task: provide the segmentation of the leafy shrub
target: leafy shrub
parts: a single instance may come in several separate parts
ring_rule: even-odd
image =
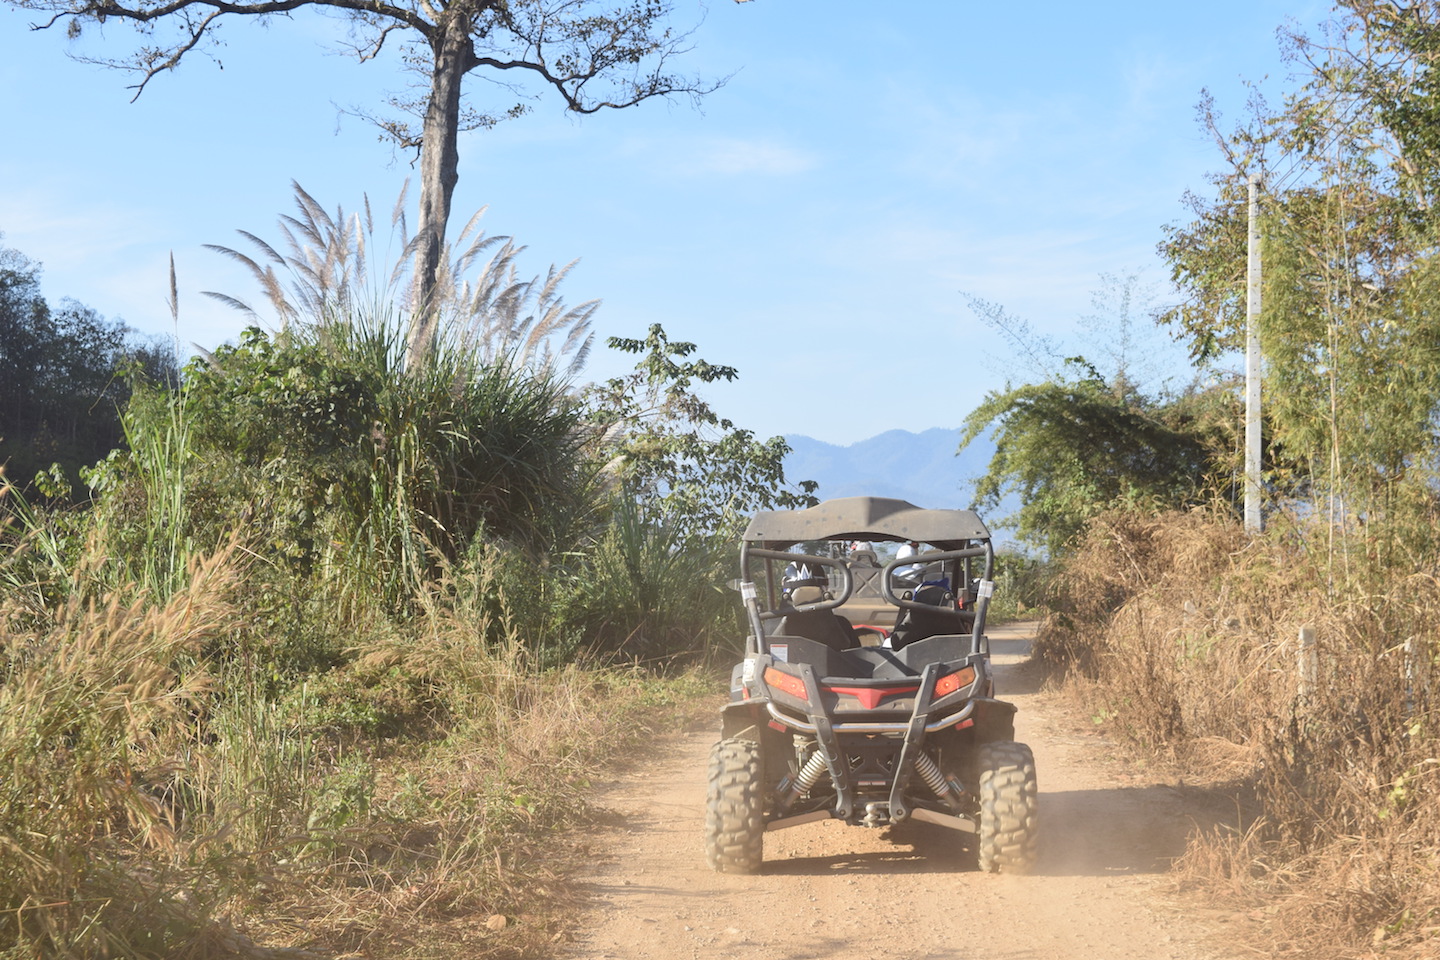
[[[492,537],[543,547],[550,537],[548,505],[587,490],[578,410],[560,381],[547,373],[514,368],[505,361],[482,362],[458,344],[437,343],[419,369],[406,369],[401,324],[360,319],[289,332],[273,340],[253,328],[239,347],[221,349],[210,362],[191,366],[186,391],[187,409],[195,424],[196,446],[218,469],[244,478],[244,495],[237,503],[265,522],[265,544],[303,571],[318,567],[350,572],[357,584],[382,583],[391,602],[412,596],[435,571],[436,558],[459,556],[482,527]]]
[[[701,655],[716,643],[733,642],[739,620],[738,595],[727,593],[724,585],[735,550],[718,536],[704,539],[686,535],[667,515],[653,516],[629,499],[619,500],[610,523],[595,549],[583,579],[578,584],[571,615],[595,652],[642,660],[660,660],[682,654]]]

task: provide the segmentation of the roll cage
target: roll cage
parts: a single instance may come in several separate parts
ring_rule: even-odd
[[[993,587],[994,555],[989,530],[973,511],[923,509],[900,499],[855,497],[833,500],[803,510],[758,512],[742,536],[740,587],[749,625],[746,655],[770,653],[765,623],[795,613],[835,609],[845,604],[854,591],[856,578],[852,571],[853,561],[840,557],[791,552],[796,545],[827,541],[916,542],[930,545],[931,549],[885,563],[879,575],[880,592],[886,602],[900,609],[930,610],[907,590],[895,591],[897,568],[939,564],[956,595],[973,603],[974,619],[971,631],[971,653],[983,653],[985,620]],[[791,563],[835,572],[829,583],[829,596],[810,603],[790,603],[781,590],[780,573]],[[974,561],[980,561],[980,575],[972,596],[970,589]]]

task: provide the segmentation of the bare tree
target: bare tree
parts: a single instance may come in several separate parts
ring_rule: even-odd
[[[669,72],[672,59],[686,51],[690,32],[670,28],[673,0],[356,0],[3,0],[12,6],[51,13],[35,30],[64,24],[73,39],[88,25],[120,21],[132,25],[142,40],[126,58],[80,58],[135,73],[139,79],[133,88],[137,98],[154,78],[215,41],[215,30],[226,17],[268,18],[303,10],[338,13],[349,23],[347,47],[363,62],[377,57],[392,39],[405,45],[404,59],[425,74],[429,87],[418,101],[392,100],[390,105],[420,115],[419,129],[405,119],[368,117],[401,147],[418,151],[421,189],[413,252],[411,355],[429,348],[438,314],[434,307],[439,274],[445,269],[445,238],[458,171],[458,133],[463,129],[485,128],[525,112],[524,79],[559,95],[567,110],[580,115],[630,107],[654,97],[687,95],[697,99],[721,85]],[[465,106],[461,82],[474,71],[487,72],[521,100],[502,112],[488,112]]]

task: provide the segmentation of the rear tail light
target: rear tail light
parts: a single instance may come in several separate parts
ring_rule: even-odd
[[[936,683],[934,693],[935,698],[943,697],[971,685],[975,681],[976,673],[974,666],[968,666],[940,678]]]
[[[770,666],[763,673],[764,682],[769,686],[797,699],[809,703],[804,681],[799,677],[785,673]]]

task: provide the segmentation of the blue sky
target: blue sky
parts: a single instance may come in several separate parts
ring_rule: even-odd
[[[999,304],[1075,352],[1101,352],[1092,300],[1102,275],[1138,272],[1159,301],[1168,295],[1155,249],[1163,224],[1182,219],[1181,196],[1220,164],[1193,110],[1203,87],[1231,117],[1241,112],[1248,79],[1277,98],[1285,86],[1275,30],[1290,18],[1307,27],[1328,16],[1329,4],[1284,0],[1003,4],[937,0],[881,5],[844,0],[676,1],[680,24],[699,23],[683,67],[704,76],[734,76],[698,108],[658,102],[577,121],[544,99],[524,118],[463,136],[454,222],[487,205],[483,228],[527,245],[521,268],[530,274],[579,258],[564,291],[569,302],[601,299],[596,334],[639,336],[654,322],[710,360],[739,367],[740,381],[709,393],[719,411],[763,436],[791,432],[845,444],[894,428],[954,427],[986,394],[1027,372],[967,306],[966,294]],[[36,15],[0,7],[0,241],[43,263],[47,298],[71,297],[147,333],[175,333],[166,304],[168,261],[173,251],[180,283],[179,340],[210,348],[239,334],[245,318],[198,293],[207,289],[258,300],[249,277],[202,245],[239,243],[237,228],[277,241],[276,218],[292,211],[292,179],[330,208],[390,210],[411,166],[346,107],[377,107],[411,79],[388,63],[356,64],[334,49],[342,26],[318,17],[230,26],[216,61],[197,57],[157,80],[131,105],[126,75],[70,60],[64,31],[29,32]],[[82,37],[75,51],[121,55],[135,35],[115,25]],[[613,375],[629,365],[599,347],[586,372],[592,379]],[[475,102],[503,105],[483,81],[470,84]]]

